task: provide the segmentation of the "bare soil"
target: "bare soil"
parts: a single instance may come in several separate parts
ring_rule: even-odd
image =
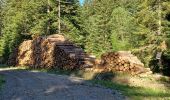
[[[67,76],[63,75],[55,75],[42,72],[35,72],[19,70],[9,69],[2,69],[1,68],[0,73],[1,74],[5,76],[5,84],[1,92],[0,93],[0,100],[124,100],[127,98],[124,96],[119,92],[115,90],[111,90],[100,86],[95,86],[87,82],[80,78]]]

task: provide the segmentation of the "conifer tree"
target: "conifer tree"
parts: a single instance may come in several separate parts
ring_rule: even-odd
[[[0,44],[0,55],[6,57],[10,56],[9,55],[13,50],[15,48],[25,39],[31,38],[32,35],[43,35],[56,34],[58,29],[58,2],[55,0],[49,0],[49,2],[46,0],[19,0],[21,1],[15,0],[6,0],[6,2],[2,11],[3,17],[4,15],[2,22],[3,26],[2,31],[2,35],[0,39],[1,43]],[[61,0],[61,21],[62,33],[67,36],[71,39],[76,39],[75,42],[79,42],[80,35],[79,28],[80,30],[78,19],[78,12],[79,4],[77,0]],[[46,32],[48,28],[49,32]],[[49,13],[48,11],[49,8]]]

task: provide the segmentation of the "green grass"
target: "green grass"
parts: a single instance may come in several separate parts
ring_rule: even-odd
[[[123,84],[119,83],[115,83],[111,81],[103,80],[98,80],[94,78],[90,80],[87,81],[94,83],[92,84],[98,84],[108,88],[120,91],[120,92],[124,94],[123,95],[127,96],[130,100],[160,100],[164,99],[166,100],[170,100],[170,90],[166,89],[168,90],[157,89],[141,87],[136,87]],[[43,71],[41,68],[41,72],[42,71],[55,74],[66,75],[74,75],[79,77],[83,77],[84,78],[83,76],[84,72],[83,70],[79,71],[74,71],[68,70],[68,71],[56,69],[57,70],[47,70],[43,69]],[[123,75],[124,77],[124,74],[117,74],[117,76],[121,77]],[[126,73],[125,76],[127,76]]]
[[[155,89],[142,87],[136,87],[123,84],[119,83],[115,83],[111,81],[103,80],[97,80],[94,78],[88,81],[91,82],[94,84],[98,84],[111,89],[117,90],[124,94],[126,96],[131,100],[160,100],[164,99],[166,100],[170,100],[170,90]],[[66,75],[74,75],[80,77],[82,77],[84,73],[83,71],[74,71],[68,70],[68,71],[56,69],[57,70],[51,70],[41,69],[41,71],[55,74]],[[118,76],[120,76],[123,74],[118,74]]]
[[[155,89],[140,87],[135,87],[127,85],[120,84],[111,82],[111,81],[94,80],[93,80],[90,81],[94,84],[98,84],[106,87],[109,88],[118,90],[126,96],[128,97],[132,100],[146,100],[144,99],[149,100],[161,100],[167,98],[169,98],[165,100],[170,100],[170,90],[166,89],[168,90]]]

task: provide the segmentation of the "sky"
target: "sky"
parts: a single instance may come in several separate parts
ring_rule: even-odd
[[[81,5],[82,3],[83,5],[84,0],[79,0]]]

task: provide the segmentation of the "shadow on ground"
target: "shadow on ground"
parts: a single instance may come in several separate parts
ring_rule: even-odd
[[[170,91],[168,89],[169,87],[167,86],[167,91],[162,90],[156,87],[155,88],[155,89],[146,88],[142,87],[138,87],[130,86],[130,84],[128,78],[129,77],[131,77],[127,75],[129,74],[120,74],[111,72],[99,73],[94,72],[90,71],[80,70],[68,70],[68,71],[56,69],[54,70],[49,70],[51,69],[47,70],[43,70],[46,72],[55,74],[72,76],[76,76],[81,77],[87,80],[88,81],[92,82],[94,84],[98,84],[106,87],[109,88],[115,89],[120,91],[127,96],[134,97],[132,96],[145,97],[151,97],[159,98],[166,97],[170,97]],[[118,77],[119,77],[119,80],[115,79]],[[168,83],[163,83],[166,84]],[[151,83],[150,85],[152,85]]]
[[[92,83],[94,85],[105,86],[103,87],[114,89],[112,90],[117,90],[121,92],[125,95],[131,98],[139,99],[148,98],[154,99],[158,98],[162,99],[163,98],[170,98],[170,89],[169,91],[167,86],[167,90],[163,90],[155,87],[155,89],[153,89],[141,87],[130,86],[129,83],[128,76],[125,74],[121,75],[123,74],[114,73],[112,72],[98,73],[90,71],[80,70],[68,70],[68,71],[56,69],[55,70],[49,69],[50,70],[43,69],[39,69],[38,71],[45,72],[58,75],[66,75],[70,77],[70,76],[72,77],[77,76],[75,77],[80,77],[86,80],[87,81],[82,81],[85,82]],[[26,70],[30,71],[35,71],[38,73],[40,73],[36,71],[36,70],[30,69],[16,69],[11,71],[21,71],[21,72]],[[122,77],[122,79],[121,80],[117,80],[116,77]],[[116,81],[121,81],[119,82],[114,82]],[[151,83],[150,85],[152,85]],[[125,77],[127,78],[124,78]]]
[[[114,100],[125,100],[125,96],[124,96],[117,91],[106,88],[92,84],[87,81],[80,78],[71,76],[63,75],[48,74],[44,72],[24,70],[15,69],[11,69],[5,68],[7,69],[2,69],[0,70],[0,74],[5,76],[5,81],[6,81],[1,93],[0,94],[0,100]]]

